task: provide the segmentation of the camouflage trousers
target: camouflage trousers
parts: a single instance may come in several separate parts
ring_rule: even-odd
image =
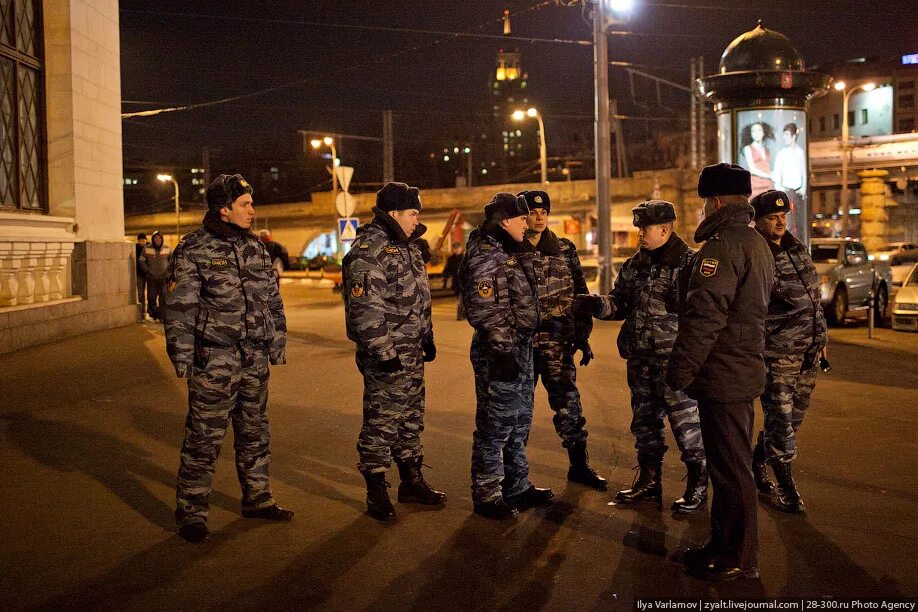
[[[640,357],[627,359],[627,379],[631,392],[632,420],[630,429],[635,438],[635,447],[640,455],[662,457],[666,450],[664,416],[668,418],[675,440],[681,452],[681,459],[684,463],[701,462],[705,460],[697,403],[681,391],[674,391],[664,382],[669,359],[656,357]]]
[[[788,462],[793,461],[796,456],[796,433],[804,419],[816,381],[818,362],[818,354],[808,353],[788,355],[777,359],[766,359],[766,389],[760,398],[764,415],[764,443],[767,463]]]
[[[357,466],[361,472],[385,472],[390,466],[393,458],[397,460],[413,459],[424,456],[420,436],[424,428],[423,420],[425,405],[424,366],[421,348],[417,346],[398,346],[397,350],[403,369],[392,374],[378,371],[376,358],[359,350],[356,357],[357,366],[364,378],[363,410],[363,421],[357,444],[359,459]]]
[[[261,508],[275,504],[269,484],[270,432],[267,411],[269,369],[267,347],[263,345],[238,345],[233,347],[199,347],[196,351],[196,363],[188,380],[189,410],[185,425],[185,436],[180,455],[180,465],[178,473],[176,521],[180,525],[207,520],[215,464],[230,420],[233,426],[236,470],[242,491],[243,508]]]
[[[471,476],[473,502],[483,503],[524,492],[531,486],[528,476],[529,469],[526,451],[526,444],[532,423],[534,390],[531,340],[519,339],[514,353],[521,372],[515,381],[503,382],[490,379],[490,351],[477,331],[473,337],[470,354],[474,371],[477,403],[476,412],[476,429],[473,435]]]
[[[556,431],[561,438],[563,447],[568,448],[584,441],[589,434],[584,428],[586,420],[583,416],[580,396],[576,383],[576,369],[571,352],[571,343],[558,338],[553,338],[542,332],[534,336],[533,345],[534,384],[538,384],[540,378],[546,390],[550,407],[555,412],[553,423]]]

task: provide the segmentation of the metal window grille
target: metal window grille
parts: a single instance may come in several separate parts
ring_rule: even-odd
[[[40,0],[0,0],[0,209],[46,210],[46,160],[44,129],[44,96],[43,53],[40,22]]]

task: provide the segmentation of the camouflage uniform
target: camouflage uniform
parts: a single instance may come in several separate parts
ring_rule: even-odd
[[[805,246],[788,232],[783,235],[780,245],[768,241],[775,259],[775,279],[766,319],[765,363],[767,368],[766,387],[761,399],[764,415],[764,433],[765,455],[769,463],[793,461],[796,455],[796,433],[804,418],[815,383],[819,356],[827,341],[826,324],[820,299],[819,276]]]
[[[172,255],[166,299],[165,326],[168,353],[179,377],[188,377],[189,406],[178,476],[176,521],[181,525],[207,520],[214,467],[229,423],[232,419],[237,475],[242,488],[242,510],[268,508],[275,504],[269,484],[270,432],[267,414],[269,364],[285,363],[286,323],[283,306],[273,274],[270,258],[261,242],[252,233],[221,221],[216,212],[208,212],[200,229],[185,236]]]
[[[633,417],[631,427],[639,456],[662,457],[666,450],[663,416],[667,416],[684,463],[703,463],[705,458],[700,428],[697,404],[682,391],[673,391],[665,382],[665,374],[678,330],[679,318],[679,279],[683,269],[691,269],[693,252],[677,234],[673,233],[665,244],[659,248],[659,260],[655,263],[644,248],[625,262],[610,294],[603,299],[603,308],[596,318],[612,320],[624,320],[617,342],[621,357],[627,360],[627,377],[632,396]]]
[[[484,225],[470,234],[460,272],[462,297],[469,323],[475,328],[470,353],[475,375],[477,405],[472,454],[472,492],[475,503],[484,503],[523,493],[531,488],[525,445],[531,428],[534,390],[531,335],[539,325],[539,310],[534,280],[532,253],[515,252],[520,248],[502,229]],[[508,382],[491,379],[492,364],[495,354],[512,355],[520,369],[516,380]]]
[[[364,378],[363,423],[357,445],[359,456],[358,469],[364,473],[381,473],[388,469],[393,458],[400,461],[417,459],[424,455],[420,435],[423,430],[425,389],[422,344],[432,342],[431,301],[427,275],[420,250],[414,240],[427,230],[421,224],[409,239],[398,225],[385,211],[374,207],[375,219],[358,229],[358,235],[343,262],[343,275],[347,335],[357,346],[356,363]],[[396,357],[401,361],[402,370],[392,373],[381,371],[377,364]]]
[[[545,228],[537,245],[533,265],[538,296],[541,322],[532,340],[535,383],[540,377],[548,395],[549,405],[555,413],[553,420],[556,431],[562,439],[562,447],[569,448],[584,442],[587,437],[579,392],[576,385],[576,370],[572,356],[573,347],[587,341],[592,329],[592,317],[582,315],[574,316],[572,312],[573,295],[589,293],[575,246],[570,240],[559,238],[550,230]]]

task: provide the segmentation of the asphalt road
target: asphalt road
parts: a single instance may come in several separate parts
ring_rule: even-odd
[[[800,457],[793,467],[809,513],[794,517],[760,506],[761,580],[714,586],[686,576],[676,556],[681,547],[705,542],[708,514],[677,521],[665,510],[682,491],[684,471],[671,438],[664,466],[664,509],[612,507],[610,495],[565,483],[567,458],[553,429],[544,391],[539,389],[529,451],[533,482],[556,489],[556,504],[527,512],[516,523],[496,523],[471,515],[469,472],[475,401],[468,352],[471,327],[455,319],[452,300],[437,300],[434,311],[439,356],[427,371],[426,473],[430,482],[450,495],[442,511],[397,505],[398,521],[385,526],[365,516],[363,481],[355,469],[362,387],[344,331],[340,298],[327,288],[295,283],[283,286],[291,332],[287,366],[272,369],[270,402],[273,436],[272,481],[277,500],[298,513],[290,525],[241,519],[230,435],[217,469],[210,522],[214,540],[198,547],[178,539],[172,521],[175,473],[185,411],[185,384],[175,378],[166,356],[161,327],[150,323],[96,333],[3,356],[0,371],[0,456],[6,512],[0,527],[0,609],[235,610],[255,609],[384,610],[632,610],[636,597],[911,597],[918,595],[916,520],[918,513],[918,413],[918,336],[879,330],[874,341],[858,326],[832,332],[832,373],[820,377],[810,413],[799,437]],[[624,363],[613,348],[618,324],[598,322],[592,340],[596,361],[579,372],[592,461],[614,488],[630,485],[635,464]]]

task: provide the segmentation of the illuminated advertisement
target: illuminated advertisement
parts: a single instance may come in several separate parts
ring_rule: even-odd
[[[743,110],[735,112],[736,126],[734,161],[751,172],[752,197],[770,189],[784,191],[789,197],[788,230],[803,241],[807,240],[808,221],[807,190],[806,111],[791,109],[766,109]]]

